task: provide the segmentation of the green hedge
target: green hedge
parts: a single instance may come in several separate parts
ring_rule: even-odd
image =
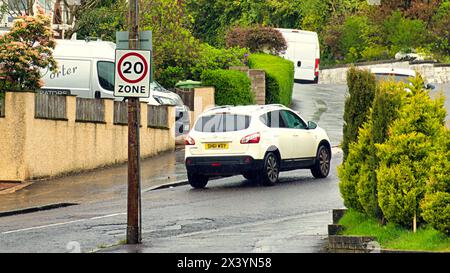
[[[249,65],[251,69],[263,69],[266,73],[266,104],[276,103],[280,103],[288,107],[291,103],[294,80],[294,64],[290,61],[276,56],[265,54],[251,54],[249,58]]]
[[[202,73],[201,78],[202,84],[205,86],[215,86],[215,103],[218,105],[243,105],[254,104],[254,95],[251,89],[251,81],[245,73],[237,71],[231,70],[225,70],[220,69],[216,70],[206,70]]]

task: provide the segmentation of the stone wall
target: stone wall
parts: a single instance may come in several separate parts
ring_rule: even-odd
[[[434,84],[449,83],[450,81],[450,65],[439,64],[425,63],[418,63],[416,64],[405,61],[396,61],[392,62],[384,62],[372,63],[360,64],[354,65],[360,68],[365,69],[385,67],[390,68],[399,68],[416,70],[418,72],[422,75],[427,83],[436,83]],[[319,84],[346,84],[346,73],[350,65],[345,65],[345,66],[323,69],[320,71],[319,80]]]
[[[265,77],[265,72],[264,70],[254,69],[250,69],[247,67],[243,66],[239,66],[237,67],[230,67],[230,70],[235,70],[240,71],[246,73],[251,81],[251,87],[255,97],[256,104],[263,105],[265,104],[265,92],[266,88]]]

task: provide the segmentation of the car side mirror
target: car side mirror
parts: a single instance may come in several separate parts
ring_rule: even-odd
[[[317,124],[316,123],[312,121],[308,121],[308,129],[313,129],[317,128]]]
[[[434,85],[429,83],[430,84],[427,84],[426,83],[425,88],[429,90],[434,90],[435,88],[435,86]]]

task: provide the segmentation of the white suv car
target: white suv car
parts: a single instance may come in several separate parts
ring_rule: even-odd
[[[278,180],[279,172],[297,169],[310,169],[315,178],[325,178],[330,172],[331,148],[329,139],[325,131],[317,126],[314,122],[305,122],[297,113],[282,105],[253,105],[251,106],[221,106],[206,111],[199,116],[194,126],[185,140],[185,162],[189,182],[193,188],[202,188],[206,186],[209,177],[241,174],[247,179],[267,185],[274,185]]]

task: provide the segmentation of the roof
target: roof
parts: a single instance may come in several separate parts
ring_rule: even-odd
[[[56,46],[54,51],[54,55],[56,58],[61,57],[84,58],[88,58],[109,59],[114,61],[115,57],[115,52],[116,46],[114,43],[106,41],[96,41],[74,40],[56,40]]]
[[[297,29],[291,29],[279,28],[275,28],[282,33],[297,33],[306,34],[310,35],[317,36],[317,33],[312,31],[301,30]]]
[[[416,72],[414,70],[408,69],[395,68],[385,67],[380,67],[376,68],[372,68],[370,69],[371,73],[376,74],[386,74],[403,75],[415,77],[416,76]]]

